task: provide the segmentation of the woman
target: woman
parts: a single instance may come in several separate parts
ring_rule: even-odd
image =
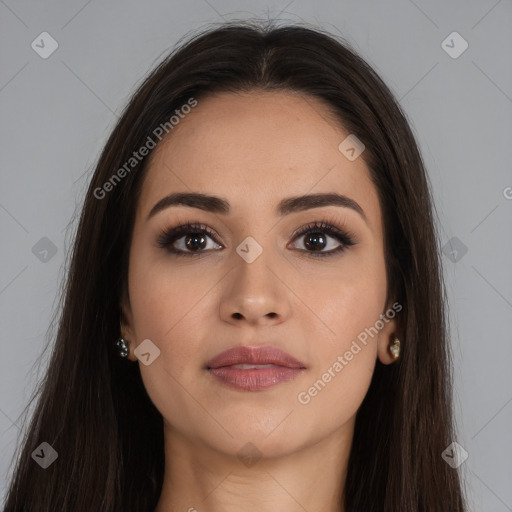
[[[345,42],[304,26],[264,27],[248,23],[230,23],[198,35],[180,47],[156,68],[134,94],[103,150],[88,190],[78,228],[54,352],[8,492],[6,511],[148,511],[313,510],[317,511],[460,512],[465,510],[459,476],[440,456],[454,438],[443,285],[429,186],[420,154],[407,121],[385,83]]]

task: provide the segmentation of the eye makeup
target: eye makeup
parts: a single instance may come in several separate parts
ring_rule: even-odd
[[[209,238],[216,244],[221,247],[222,246],[215,231],[207,225],[203,223],[193,222],[188,222],[183,224],[165,229],[157,238],[157,246],[176,256],[185,257],[198,257],[213,249],[206,249],[202,246],[204,241]],[[309,223],[295,230],[291,236],[292,241],[302,236],[306,237],[314,235],[315,242],[313,246],[318,245],[318,240],[324,241],[326,239],[324,235],[334,239],[340,244],[335,248],[328,251],[300,249],[297,251],[309,253],[306,255],[314,258],[329,257],[339,254],[358,243],[357,237],[352,233],[335,225],[326,219]],[[198,250],[190,250],[176,247],[176,242],[188,237],[188,241],[194,240],[201,240],[201,244],[196,246]]]

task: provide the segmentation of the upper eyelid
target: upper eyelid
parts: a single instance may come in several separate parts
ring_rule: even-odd
[[[338,231],[340,235],[345,234],[349,234],[345,228],[337,225],[337,224],[330,221],[324,220],[317,220],[305,224],[298,228],[294,230],[291,236],[294,237],[298,236],[302,236],[311,230],[317,229],[320,230],[333,231],[336,235]]]

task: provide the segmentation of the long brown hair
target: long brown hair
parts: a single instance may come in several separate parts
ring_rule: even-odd
[[[393,96],[376,72],[342,39],[304,25],[275,26],[248,21],[228,23],[197,33],[163,60],[141,84],[129,102],[102,151],[86,195],[72,252],[49,369],[37,393],[37,405],[22,444],[5,502],[7,512],[99,511],[104,512],[152,512],[157,503],[163,482],[164,462],[163,419],[145,391],[138,365],[128,365],[114,350],[113,343],[119,335],[120,303],[127,281],[128,257],[135,213],[148,156],[103,195],[98,192],[147,140],[157,126],[167,123],[176,110],[193,98],[199,102],[209,93],[263,90],[298,91],[322,100],[346,129],[365,144],[364,158],[379,196],[384,222],[388,296],[404,306],[398,320],[403,337],[401,359],[389,367],[377,362],[370,388],[357,414],[345,488],[345,512],[463,512],[465,508],[459,474],[445,463],[440,453],[454,440],[451,388],[451,358],[447,339],[446,302],[430,186],[420,154],[407,120]],[[30,454],[44,441],[59,453],[56,461],[45,470],[35,463]]]

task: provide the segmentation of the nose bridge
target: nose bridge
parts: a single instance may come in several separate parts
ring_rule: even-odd
[[[221,312],[225,319],[244,318],[249,321],[256,322],[264,318],[272,318],[285,315],[287,311],[286,296],[283,284],[275,275],[279,275],[276,266],[276,260],[269,245],[269,236],[263,236],[264,230],[259,230],[261,243],[254,237],[248,236],[237,246],[233,254],[235,267],[232,272],[230,284],[222,299]]]

